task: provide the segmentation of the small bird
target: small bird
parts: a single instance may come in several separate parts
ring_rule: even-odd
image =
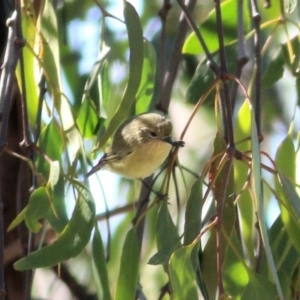
[[[173,146],[178,146],[182,147],[186,144],[182,141],[173,141],[171,137],[172,125],[169,119],[163,114],[155,112],[141,114],[133,117],[124,122],[117,130],[110,145],[106,148],[104,154],[99,161],[88,173],[86,177],[88,177],[100,169],[107,169],[128,178],[137,179],[142,179],[152,174],[165,160]]]

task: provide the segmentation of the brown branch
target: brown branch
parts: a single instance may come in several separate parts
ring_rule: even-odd
[[[161,30],[160,41],[160,45],[159,66],[159,70],[158,75],[159,73],[158,86],[158,97],[160,97],[160,95],[163,89],[163,85],[165,73],[166,61],[165,63],[166,51],[166,22],[168,13],[171,8],[171,5],[169,0],[164,0],[163,5],[161,9],[158,14],[160,17],[162,26]]]
[[[158,110],[167,114],[171,98],[171,94],[173,86],[177,73],[180,61],[182,56],[181,53],[182,47],[186,36],[188,25],[183,12],[180,17],[178,26],[177,27],[176,34],[173,45],[171,56],[167,66],[163,82],[162,89],[158,101],[155,106]],[[191,11],[195,8],[196,0],[186,0],[186,7]]]
[[[0,135],[0,154],[3,150],[3,148],[7,143],[7,136],[9,116],[9,112],[12,96],[13,86],[15,78],[15,72],[17,64],[19,57],[20,50],[23,45],[23,42],[17,40],[16,26],[17,20],[17,13],[15,10],[10,19],[7,20],[8,32],[8,37],[7,44],[4,57],[0,82],[0,120],[2,121]]]
[[[226,76],[228,72],[226,58],[224,41],[223,20],[222,22],[221,7],[220,0],[215,0],[216,19],[218,35],[219,45],[219,51],[221,68],[220,73],[220,78],[223,82],[223,93],[224,94],[220,93],[220,97],[221,105],[224,130],[224,137],[229,149],[235,149],[234,139],[232,119],[233,112],[232,111],[231,97],[230,96],[229,87]]]
[[[0,190],[0,299],[5,299],[5,295],[6,293],[5,289],[4,274],[4,230],[3,211],[3,204],[1,192]]]

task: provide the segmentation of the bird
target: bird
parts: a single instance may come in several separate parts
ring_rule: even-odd
[[[111,144],[106,147],[104,154],[96,165],[87,173],[86,177],[90,176],[101,169],[106,169],[116,173],[124,177],[134,179],[142,179],[147,177],[154,173],[157,168],[164,162],[172,147],[182,147],[185,145],[184,141],[174,141],[171,136],[173,126],[170,120],[163,114],[159,112],[148,112],[140,114],[129,119],[122,123],[113,136]]]

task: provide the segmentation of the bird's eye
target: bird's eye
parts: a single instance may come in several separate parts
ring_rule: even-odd
[[[153,131],[150,131],[150,135],[153,137],[156,137],[157,135],[157,133]]]

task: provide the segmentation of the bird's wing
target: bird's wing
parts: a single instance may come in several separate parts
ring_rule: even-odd
[[[111,162],[121,160],[132,152],[131,150],[124,151],[124,148],[119,149],[119,151],[113,151],[113,149],[110,144],[105,150],[105,152],[99,162],[100,163],[104,165]]]

